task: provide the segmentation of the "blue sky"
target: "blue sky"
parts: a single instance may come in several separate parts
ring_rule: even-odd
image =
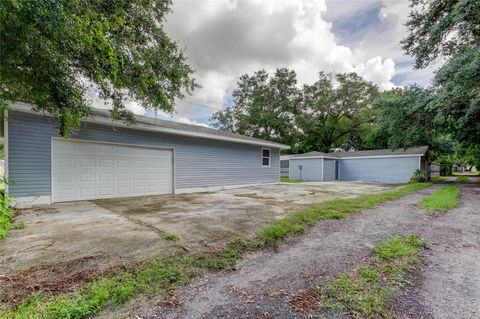
[[[202,87],[186,98],[177,102],[176,112],[172,114],[161,113],[156,116],[181,122],[206,125],[212,113],[233,104],[231,94],[240,75],[262,69],[272,71],[279,67],[289,67],[297,72],[299,84],[315,82],[319,71],[336,72],[355,72],[384,89],[415,83],[426,86],[432,77],[432,69],[416,71],[412,69],[412,59],[405,55],[399,44],[406,32],[405,25],[410,9],[408,1],[398,0],[385,1],[369,0],[178,0],[173,3],[172,13],[167,17],[166,30],[184,48],[190,63],[196,71],[195,77]],[[132,102],[131,109],[138,113],[143,113],[142,108]]]

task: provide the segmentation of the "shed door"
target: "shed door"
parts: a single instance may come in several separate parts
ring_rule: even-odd
[[[173,193],[173,151],[169,149],[163,149],[81,141],[52,139],[52,200],[56,202],[119,197],[164,194]]]

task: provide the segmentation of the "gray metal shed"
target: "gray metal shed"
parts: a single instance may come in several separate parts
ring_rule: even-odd
[[[426,167],[426,158],[428,147],[424,146],[422,147],[391,151],[387,149],[381,150],[328,153],[315,152],[311,152],[294,156],[289,159],[289,178],[293,180],[301,180],[324,181],[334,180],[353,181],[390,182],[408,182],[416,169],[422,169]]]

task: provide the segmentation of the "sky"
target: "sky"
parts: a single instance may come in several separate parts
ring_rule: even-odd
[[[399,0],[245,0],[174,0],[172,10],[165,23],[165,31],[184,49],[190,65],[196,70],[194,77],[202,87],[195,90],[193,94],[177,101],[175,114],[157,113],[158,117],[185,123],[208,125],[210,116],[215,112],[233,104],[232,94],[239,76],[262,69],[272,72],[279,67],[287,67],[296,71],[299,85],[316,81],[319,72],[355,72],[376,84],[383,90],[414,83],[427,86],[432,78],[432,69],[413,70],[411,57],[405,55],[399,43],[406,33],[405,23],[410,10],[408,1]],[[143,108],[133,102],[127,106],[137,114],[144,114]]]

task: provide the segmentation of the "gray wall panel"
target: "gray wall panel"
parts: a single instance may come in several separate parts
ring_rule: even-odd
[[[322,159],[290,159],[289,168],[289,179],[294,180],[304,180],[321,181],[322,177]],[[302,167],[301,171],[299,168],[300,164]]]
[[[349,159],[344,159],[340,160],[340,180],[349,181],[369,181],[392,182],[408,182],[415,170],[419,168],[419,159],[418,155],[413,157],[399,157],[377,158]]]
[[[272,149],[271,167],[261,167],[261,146],[211,140],[158,133],[118,127],[114,132],[110,126],[87,123],[83,125],[80,131],[72,134],[69,138],[98,141],[171,148],[175,148],[176,189],[184,188],[218,186],[265,183],[274,183],[279,181],[279,149]],[[15,196],[51,195],[51,137],[58,137],[57,125],[51,118],[19,112],[11,112],[9,118],[9,176],[16,183],[10,187],[10,193]]]
[[[328,181],[335,180],[335,160],[328,159],[324,159],[324,174],[323,179],[324,181]]]

